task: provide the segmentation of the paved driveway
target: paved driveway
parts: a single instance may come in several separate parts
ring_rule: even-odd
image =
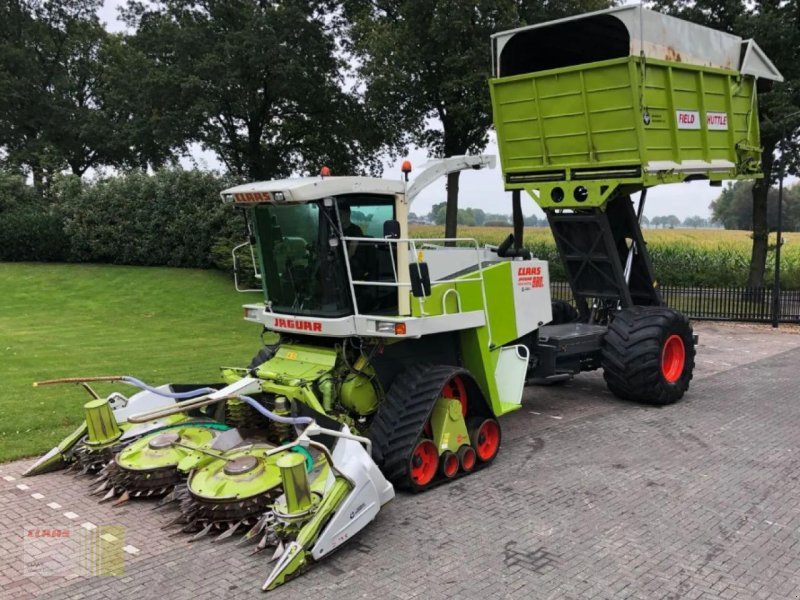
[[[800,384],[800,334],[754,327],[700,324],[701,343],[695,380],[684,402],[667,408],[647,408],[618,401],[605,390],[601,375],[589,374],[560,387],[527,389],[522,411],[503,419],[504,437],[502,452],[492,468],[420,495],[400,494],[354,542],[267,598],[531,598],[540,599],[643,598],[800,598]],[[269,569],[264,555],[248,556],[246,548],[200,541],[192,544],[159,528],[172,517],[137,501],[115,510],[86,497],[87,480],[56,474],[20,480],[28,460],[0,465],[0,597],[91,598],[256,598]],[[87,577],[73,571],[74,550],[65,539],[30,538],[29,532],[78,532],[93,528],[122,539],[124,574]],[[39,552],[49,560],[50,577],[24,564]]]

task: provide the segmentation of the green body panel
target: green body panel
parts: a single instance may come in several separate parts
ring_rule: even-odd
[[[499,355],[495,350],[519,338],[515,314],[512,267],[512,261],[503,261],[483,267],[485,299],[479,281],[474,280],[476,271],[460,276],[464,281],[432,285],[431,294],[421,302],[419,298],[412,298],[412,316],[421,317],[423,308],[427,315],[437,315],[458,312],[455,293],[444,297],[448,290],[457,290],[463,312],[486,309],[489,325],[460,331],[461,354],[465,366],[475,378],[488,401],[494,415],[498,416],[520,408],[519,404],[503,402],[499,395],[494,377]]]
[[[335,366],[337,355],[336,350],[328,348],[296,344],[283,344],[272,358],[260,366],[256,371],[258,376],[263,379],[268,379],[283,384],[296,385],[302,381],[316,380],[329,371]]]
[[[261,386],[263,391],[303,402],[318,412],[326,413],[330,411],[333,398],[332,390],[324,381],[320,383],[320,390],[327,392],[321,401],[311,388],[311,384],[329,374],[336,364],[338,354],[335,349],[297,344],[283,344],[272,358],[258,367],[256,374],[263,380]]]
[[[506,189],[526,189],[542,208],[602,206],[617,188],[629,193],[655,184],[679,182],[698,175],[714,181],[760,177],[759,134],[754,78],[729,70],[651,59],[628,57],[490,80],[493,113]],[[648,174],[646,167],[651,161],[703,161],[728,160],[736,166],[722,170],[701,170],[693,173],[665,170]],[[691,129],[678,127],[677,110],[699,113],[699,128]],[[708,128],[706,116],[709,112],[727,114],[727,129]],[[580,203],[573,194],[580,185],[586,188],[589,196]],[[565,193],[562,202],[553,202],[551,192],[558,186]]]
[[[342,384],[340,390],[340,400],[344,406],[360,415],[368,415],[373,413],[377,410],[379,403],[379,399],[375,388],[369,378],[363,375],[351,374]],[[370,366],[366,366],[364,371],[374,373],[374,369]]]
[[[463,446],[470,444],[469,433],[462,412],[462,406],[460,400],[447,398],[439,398],[435,404],[431,416],[431,423],[433,434],[433,440],[440,454],[448,450],[454,452]]]

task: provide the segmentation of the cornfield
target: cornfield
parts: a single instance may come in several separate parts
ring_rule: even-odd
[[[716,229],[645,229],[644,234],[659,282],[663,285],[677,285],[718,287],[741,286],[746,283],[749,267],[752,241],[751,232]],[[524,244],[536,256],[549,261],[552,280],[566,280],[550,230],[546,228],[526,228]],[[783,233],[784,243],[781,256],[781,280],[783,289],[800,289],[800,232]],[[458,237],[474,238],[481,244],[498,245],[511,231],[511,227],[459,227]],[[443,227],[432,225],[416,225],[411,227],[411,236],[416,237],[442,237]],[[770,249],[767,261],[767,281],[771,283],[773,275],[776,237],[774,233],[770,235]]]

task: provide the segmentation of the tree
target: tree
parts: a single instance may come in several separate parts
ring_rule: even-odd
[[[649,226],[650,222],[650,220],[644,215],[642,215],[641,220],[641,225],[645,227]]]
[[[728,184],[723,190],[719,197],[711,203],[712,221],[721,224],[725,229],[753,231],[752,197],[752,191],[754,183],[750,181],[739,181],[734,184]],[[784,211],[783,228],[787,230],[797,230],[800,225],[796,216],[800,210],[798,205],[800,193],[800,186],[796,185],[784,188],[783,207]],[[769,231],[774,231],[777,227],[778,189],[773,187],[768,191],[767,210],[767,224]]]
[[[800,166],[800,0],[779,1],[774,0],[658,0],[652,3],[657,9],[701,24],[748,38],[754,38],[784,76],[786,82],[772,86],[760,85],[758,96],[764,178],[756,181],[752,188],[752,220],[753,242],[747,287],[763,287],[768,247],[768,192],[777,175],[775,152],[780,150],[786,162],[786,173],[798,174]],[[782,138],[785,144],[778,148]]]
[[[384,136],[377,124],[371,121],[357,92],[344,90],[348,64],[337,46],[336,20],[331,17],[332,0],[281,0],[270,2],[255,0],[161,0],[153,3],[130,1],[123,13],[126,23],[137,31],[130,43],[146,60],[141,86],[146,98],[145,108],[166,115],[178,129],[185,128],[188,138],[215,152],[233,174],[251,179],[270,179],[301,171],[317,173],[324,164],[339,174],[379,170],[378,150],[384,146]]]
[[[5,162],[10,168],[31,174],[37,188],[43,188],[52,175],[68,166],[74,174],[81,175],[89,168],[109,161],[106,141],[109,137],[104,110],[96,95],[97,85],[104,69],[98,57],[108,36],[96,16],[101,0],[10,0],[0,4],[0,99],[0,139],[6,155]]]
[[[368,102],[381,108],[386,120],[392,120],[408,134],[408,141],[427,148],[435,156],[439,157],[481,152],[487,144],[487,132],[492,122],[487,80],[491,72],[489,45],[490,35],[505,28],[556,18],[595,8],[608,6],[609,2],[598,0],[571,0],[567,2],[508,0],[377,0],[370,2],[359,0],[343,0],[344,13],[349,24],[350,48],[360,61],[359,76],[366,85]],[[449,174],[447,181],[447,204],[445,236],[455,238],[457,227],[459,180],[460,172]]]
[[[695,215],[695,216],[686,217],[683,222],[683,227],[696,228],[700,228],[707,227],[708,223],[707,219],[700,216]]]

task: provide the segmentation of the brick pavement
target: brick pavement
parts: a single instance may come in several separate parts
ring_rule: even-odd
[[[718,336],[707,330],[705,340],[720,346],[704,355],[726,358],[699,364],[697,378],[684,403],[660,409],[626,404],[609,396],[599,375],[587,374],[559,388],[529,388],[522,410],[504,419],[504,448],[492,468],[421,495],[400,494],[357,539],[301,577],[267,596],[275,598],[516,598],[557,599],[800,598],[800,507],[797,480],[800,433],[800,388],[795,380],[800,366],[800,336],[770,336],[747,358],[748,336],[763,335],[724,329]],[[157,528],[171,516],[149,510],[147,503],[131,503],[117,510],[85,498],[86,482],[58,474],[8,482],[1,477],[16,477],[26,461],[0,466],[0,598],[27,598],[254,598],[269,569],[264,556],[248,556],[245,548],[202,541],[192,544]],[[125,543],[140,550],[127,556],[124,577],[26,577],[21,565],[23,526],[66,526],[86,522],[125,525]]]

